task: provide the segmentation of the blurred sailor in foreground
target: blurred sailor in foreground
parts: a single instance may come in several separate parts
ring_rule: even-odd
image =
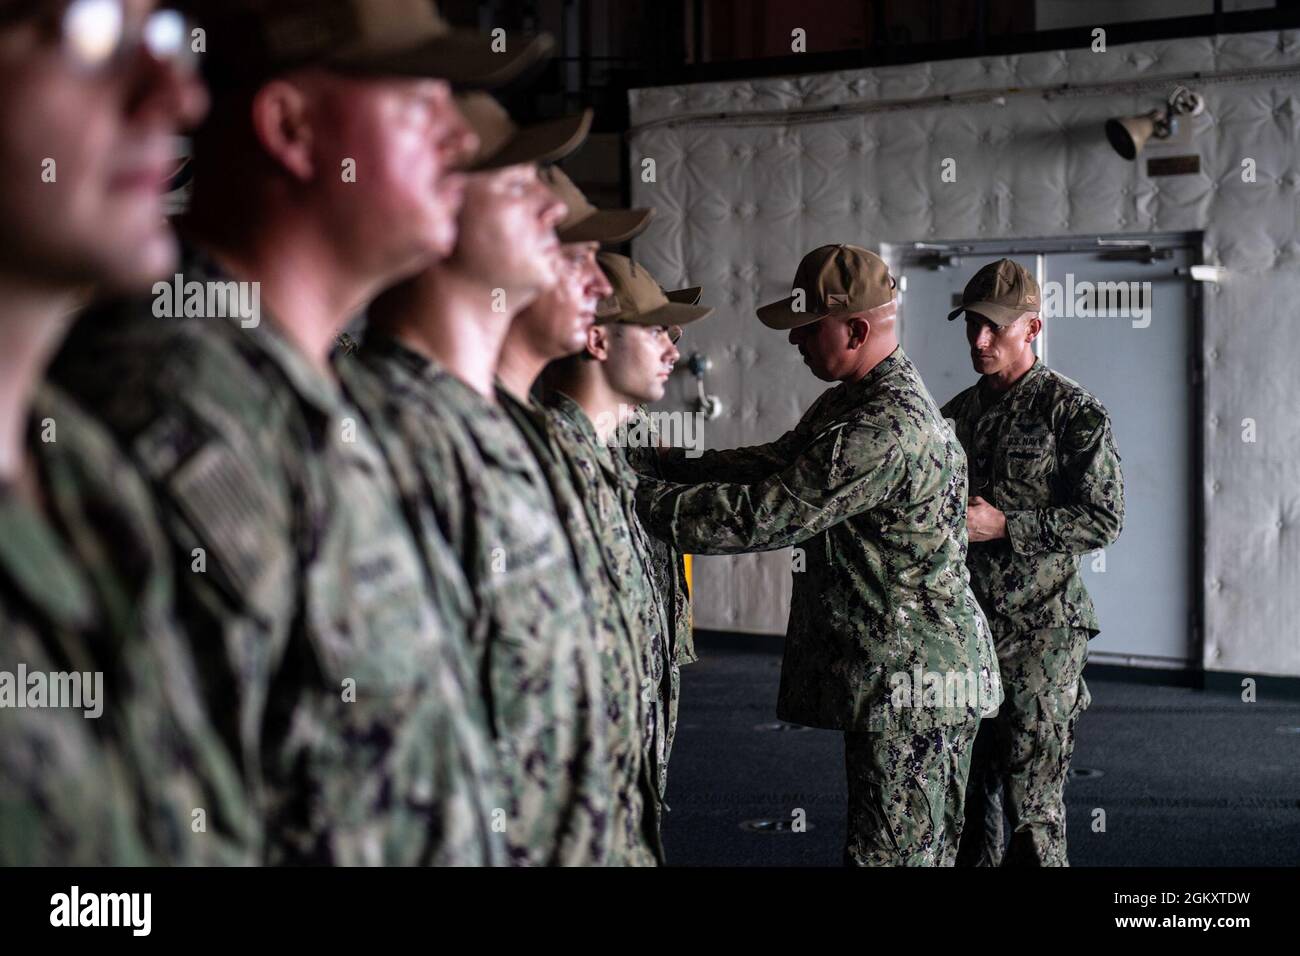
[[[202,117],[207,105],[182,16],[146,0],[50,2],[0,2],[0,427],[0,865],[56,865],[237,863],[254,861],[260,836],[247,794],[240,784],[236,752],[224,746],[212,723],[218,713],[195,693],[201,665],[173,622],[171,560],[145,486],[106,433],[74,398],[40,378],[86,293],[139,293],[174,267],[177,246],[163,218],[163,194],[174,159],[173,136]]]
[[[492,749],[464,657],[469,591],[446,547],[418,534],[407,479],[413,469],[401,447],[381,446],[368,424],[376,409],[337,381],[328,359],[338,332],[384,288],[450,253],[464,179],[453,171],[477,145],[451,100],[451,81],[473,85],[501,81],[535,59],[545,45],[512,40],[509,55],[492,53],[487,38],[451,30],[431,4],[387,0],[195,1],[191,4],[207,30],[206,74],[214,88],[213,111],[195,139],[193,207],[182,226],[188,245],[174,294],[169,285],[79,324],[56,368],[59,380],[94,406],[143,472],[161,506],[180,579],[179,615],[201,660],[204,699],[221,702],[219,730],[240,757],[245,786],[256,793],[267,831],[262,858],[271,863],[401,864],[498,862],[503,857],[491,816],[498,805]]]

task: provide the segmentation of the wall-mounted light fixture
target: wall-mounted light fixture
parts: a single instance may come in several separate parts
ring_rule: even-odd
[[[1106,136],[1111,145],[1122,158],[1132,161],[1150,138],[1167,139],[1177,132],[1179,115],[1198,115],[1204,111],[1204,100],[1199,94],[1178,85],[1171,94],[1163,110],[1159,108],[1137,116],[1107,120],[1105,127]]]
[[[697,395],[695,400],[696,410],[703,413],[707,420],[714,420],[722,415],[724,408],[719,396],[707,394],[705,386],[705,376],[713,367],[712,360],[703,353],[696,352],[691,355],[688,363],[690,372],[697,379]]]

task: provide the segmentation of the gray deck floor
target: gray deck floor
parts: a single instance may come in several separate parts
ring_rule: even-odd
[[[1067,788],[1070,858],[1073,866],[1155,865],[1300,865],[1300,700],[1241,702],[1238,695],[1090,678],[1094,703],[1081,721],[1073,767],[1102,773],[1073,779]],[[771,730],[779,676],[779,641],[756,639],[752,650],[739,649],[731,637],[723,646],[701,641],[701,661],[684,668],[679,735],[672,754],[665,839],[671,865],[837,865],[842,855],[845,793],[840,733],[805,729]],[[806,810],[808,832],[747,831],[741,824],[757,820],[790,820],[793,808]],[[1106,833],[1091,831],[1092,810],[1098,806],[1106,810]]]

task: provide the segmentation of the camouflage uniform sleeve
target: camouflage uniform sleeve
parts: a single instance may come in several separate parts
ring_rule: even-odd
[[[820,433],[798,456],[771,475],[751,483],[710,483],[687,486],[644,479],[638,491],[638,509],[644,523],[653,533],[687,551],[706,554],[727,554],[776,549],[797,544],[881,503],[908,478],[907,461],[890,431],[865,422],[839,422]]]
[[[1120,461],[1107,413],[1098,403],[1090,401],[1080,405],[1067,417],[1058,441],[1060,476],[1065,504],[1045,508],[1006,512],[1007,534],[1014,552],[1026,556],[1046,552],[1081,553],[1108,546],[1117,539],[1122,528],[1124,511],[1123,482]]]
[[[124,727],[142,794],[145,823],[153,829],[156,860],[171,865],[251,864],[259,860],[264,837],[254,782],[245,777],[238,742],[223,738],[215,711],[229,702],[215,702],[204,692],[203,671],[213,666],[203,652],[201,635],[187,633],[175,619],[176,574],[191,571],[172,568],[167,542],[139,471],[114,452],[93,463],[100,474],[84,479],[83,488],[100,479],[116,494],[120,510],[129,513],[139,541],[131,544],[149,559],[147,569],[141,567],[139,590],[132,595],[135,606],[116,608],[117,632],[126,636],[120,648],[125,686],[118,688]],[[120,543],[116,559],[101,577],[127,573]],[[110,593],[106,583],[100,593]]]
[[[31,548],[43,540],[23,534],[20,543],[55,571],[66,559],[98,609],[96,618],[84,627],[56,626],[33,638],[25,627],[15,627],[18,659],[95,674],[103,683],[99,720],[43,721],[0,746],[0,776],[17,784],[0,798],[0,859],[37,853],[30,862],[177,865],[257,862],[262,835],[254,793],[240,772],[240,756],[221,735],[215,708],[202,689],[201,635],[183,633],[172,617],[174,602],[172,563],[142,478],[103,431],[70,401],[46,384],[38,407],[58,422],[58,441],[37,445],[46,509],[62,540],[56,550]],[[4,607],[0,606],[0,631],[11,637]],[[13,522],[0,520],[12,536]]]
[[[792,456],[792,450],[798,438],[798,429],[793,429],[772,442],[744,448],[706,451],[695,457],[689,457],[686,449],[671,449],[660,456],[658,464],[661,477],[668,481],[686,483],[717,481],[736,483],[751,483],[768,477],[784,468]]]
[[[120,431],[126,448],[147,481],[173,561],[178,624],[192,639],[205,688],[214,698],[229,701],[226,712],[213,715],[225,734],[237,744],[240,764],[253,792],[260,792],[264,756],[263,719],[271,700],[271,680],[292,634],[300,595],[298,552],[312,507],[304,494],[295,494],[285,476],[259,465],[277,459],[283,450],[270,443],[279,434],[276,426],[242,431],[224,424],[234,418],[192,407],[178,400],[137,432]],[[266,421],[278,418],[270,401],[262,406]]]
[[[294,610],[297,521],[306,505],[299,490],[291,487],[284,464],[294,456],[285,434],[295,420],[292,401],[277,394],[219,335],[152,335],[133,324],[120,331],[110,323],[101,337],[71,340],[73,346],[59,359],[55,378],[106,426],[146,479],[177,566],[176,585],[186,607],[179,623],[192,630],[189,613],[196,610],[206,622],[239,620],[242,625],[285,631]],[[290,437],[305,444],[309,438],[296,434]]]
[[[942,406],[940,413],[941,416],[948,419],[956,419],[960,417],[962,413],[966,393],[964,391],[955,396]]]
[[[189,460],[173,470],[153,457],[143,441],[135,446],[159,494],[166,502],[176,542],[184,541],[191,556],[204,552],[208,572],[248,609],[269,618],[287,618],[289,588],[282,587],[290,578],[294,560],[290,543],[293,539],[290,527],[293,508],[285,489],[277,486],[248,466],[248,453],[215,436],[203,444]]]

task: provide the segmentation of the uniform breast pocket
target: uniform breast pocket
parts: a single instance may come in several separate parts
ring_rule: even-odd
[[[574,700],[578,690],[573,662],[574,632],[582,623],[582,599],[575,577],[565,562],[567,555],[548,547],[544,552],[530,555],[519,549],[511,555],[521,562],[500,572],[485,598],[492,623],[487,653],[490,694],[498,732],[523,739],[543,732],[554,719],[554,709]]]
[[[621,521],[613,521],[602,526],[598,531],[599,536],[598,545],[602,554],[608,578],[616,590],[622,592],[634,583],[639,572],[635,553],[627,525]]]
[[[1053,472],[1055,465],[1055,441],[1051,434],[1045,431],[1012,436],[1005,443],[1003,449],[1003,469],[1006,477],[1023,480],[1045,479]]]
[[[421,544],[397,503],[399,494],[392,484],[389,471],[368,431],[358,428],[357,441],[339,449],[339,459],[332,464],[331,476],[335,482],[334,513],[324,536],[312,579],[313,603],[329,610],[322,618],[337,625],[318,644],[324,672],[332,679],[353,678],[357,694],[393,695],[406,693],[431,679],[437,649],[446,637],[446,620],[428,579]]]
[[[549,540],[543,549],[531,552],[520,549],[494,549],[494,554],[502,560],[483,582],[484,599],[497,629],[516,642],[527,644],[538,641],[561,620],[572,620],[573,615],[581,613],[582,601],[576,578],[566,553],[557,549]]]
[[[351,678],[359,699],[362,692],[385,697],[408,693],[432,678],[434,654],[443,627],[424,585],[416,558],[404,540],[382,534],[363,548],[354,548],[338,565],[315,568],[309,575],[309,601],[316,624],[314,642],[326,679],[337,684]]]

